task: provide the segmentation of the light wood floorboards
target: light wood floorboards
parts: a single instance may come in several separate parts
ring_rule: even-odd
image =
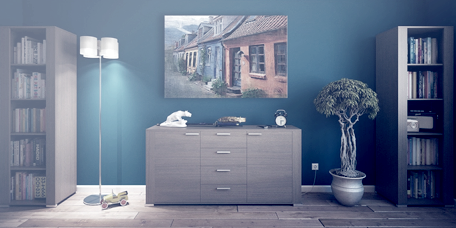
[[[441,207],[411,207],[399,208],[374,193],[366,193],[359,205],[352,207],[341,206],[330,193],[311,193],[303,194],[303,206],[271,205],[161,205],[151,207],[144,207],[144,192],[135,192],[129,193],[129,204],[123,207],[111,204],[107,210],[101,210],[101,206],[85,206],[82,201],[86,194],[78,192],[54,208],[19,206],[0,208],[0,227],[222,227],[342,227],[456,227],[456,209]]]

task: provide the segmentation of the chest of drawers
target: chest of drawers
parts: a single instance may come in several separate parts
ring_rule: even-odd
[[[206,127],[170,128],[155,126],[146,129],[146,205],[163,204],[301,204],[301,130],[295,127],[263,129],[255,125],[246,125],[241,127],[228,127],[224,128]]]

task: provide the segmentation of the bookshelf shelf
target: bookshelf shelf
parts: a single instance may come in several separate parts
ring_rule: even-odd
[[[441,136],[444,134],[440,133],[426,132],[407,132],[407,135],[410,136]]]
[[[76,93],[77,77],[76,70],[77,48],[77,39],[76,35],[53,26],[1,26],[0,32],[0,100],[0,155],[0,206],[7,206],[40,205],[54,207],[76,191],[76,161],[77,157],[76,140],[77,106]],[[28,189],[21,193],[20,189]]]
[[[413,99],[408,99],[408,101],[443,101],[443,99],[439,98],[417,98]]]
[[[400,26],[376,35],[376,90],[380,103],[380,111],[376,119],[376,191],[380,194],[399,206],[417,205],[442,206],[449,206],[454,205],[453,196],[454,181],[453,158],[454,139],[453,126],[453,41],[453,26]],[[422,129],[418,132],[407,132],[407,118],[414,115],[433,117],[432,128]],[[424,61],[420,64],[415,64],[419,61]]]
[[[12,133],[9,135],[14,136],[46,136],[46,133],[44,132],[40,132],[38,133]]]
[[[443,64],[410,64],[410,63],[406,65],[409,67],[430,67],[434,66],[439,67],[443,66]]]
[[[44,102],[47,100],[45,99],[11,99],[12,102],[35,102],[40,101]]]
[[[38,68],[36,69],[41,68],[45,68],[46,66],[46,64],[11,64],[11,67],[14,68]]]
[[[407,170],[442,170],[442,167],[430,165],[408,165],[407,168]]]
[[[14,166],[12,166],[10,167],[11,171],[46,171],[46,167],[42,166],[32,167]]]

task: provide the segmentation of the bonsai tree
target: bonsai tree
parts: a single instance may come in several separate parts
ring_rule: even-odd
[[[359,117],[366,113],[371,120],[375,118],[379,110],[377,94],[364,83],[357,80],[343,78],[341,79],[330,83],[323,88],[315,99],[314,102],[317,111],[324,114],[328,117],[332,115],[338,116],[342,134],[341,139],[340,155],[341,161],[341,169],[335,174],[348,177],[359,177],[356,168],[356,154],[357,150],[356,145],[356,138],[354,130],[354,125],[359,121]]]

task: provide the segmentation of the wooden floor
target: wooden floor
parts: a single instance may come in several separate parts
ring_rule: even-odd
[[[116,205],[110,205],[108,209],[102,211],[100,206],[87,206],[83,204],[83,198],[88,195],[79,192],[62,202],[57,208],[14,206],[15,207],[0,208],[0,227],[456,227],[456,209],[440,207],[414,207],[398,208],[374,193],[366,193],[358,206],[350,207],[341,206],[330,193],[311,193],[303,194],[303,206],[294,207],[290,206],[228,205],[181,205],[144,207],[144,192],[129,192],[129,204],[123,207]]]

